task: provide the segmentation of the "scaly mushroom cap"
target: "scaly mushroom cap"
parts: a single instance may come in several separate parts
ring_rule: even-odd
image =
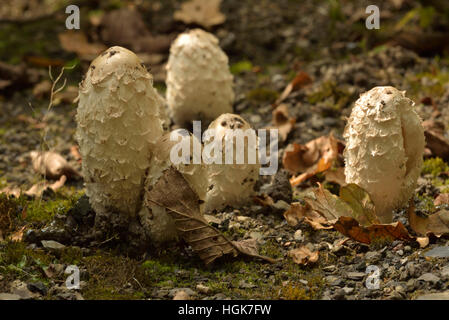
[[[167,66],[167,100],[173,121],[180,126],[195,120],[211,121],[223,113],[232,112],[232,105],[234,100],[233,83],[233,78],[228,65],[228,58],[219,46],[217,38],[211,34],[200,29],[193,30],[179,35],[172,45]]]
[[[254,130],[253,132],[256,145],[251,146],[256,150],[255,163],[250,164],[248,160],[248,147],[251,139],[245,139],[244,150],[237,150],[237,140],[226,135],[227,130],[234,130],[239,129],[244,132],[252,127],[244,119],[237,115],[228,113],[220,116],[210,124],[209,129],[215,129],[215,139],[222,139],[222,164],[211,164],[207,165],[208,185],[203,211],[206,212],[222,209],[227,206],[233,206],[237,207],[251,202],[254,194],[255,194],[254,187],[259,177],[260,164],[257,157],[258,141]],[[227,143],[231,140],[234,140],[233,147],[234,160],[233,164],[225,164],[226,150]],[[236,162],[236,152],[244,153],[244,163],[240,164]],[[204,143],[211,143],[211,139]]]
[[[190,158],[185,160],[190,164],[172,164],[171,153],[175,145],[180,141],[170,141],[170,133],[166,133],[156,142],[150,167],[145,183],[145,190],[144,205],[139,213],[141,224],[145,226],[153,242],[160,243],[176,239],[177,233],[173,220],[166,211],[165,208],[159,206],[149,201],[146,197],[147,192],[152,190],[153,187],[162,176],[165,170],[172,166],[180,172],[193,190],[198,194],[200,200],[204,200],[207,186],[207,178],[205,170],[202,164],[193,164],[192,160],[194,147],[192,143],[196,142],[201,153],[201,142],[191,134],[184,137],[189,140],[190,152]]]
[[[346,147],[344,153],[346,182],[356,184],[365,189],[370,195],[375,205],[377,214],[381,221],[387,223],[391,222],[394,209],[404,206],[413,194],[422,166],[425,142],[424,133],[420,118],[414,109],[413,101],[405,97],[405,92],[400,91],[393,87],[376,87],[361,95],[356,102],[351,114],[344,132]]]
[[[86,193],[89,197],[91,205],[96,212],[116,211],[130,215],[134,215],[141,205],[140,196],[144,179],[145,172],[149,166],[151,146],[163,133],[162,122],[164,115],[162,100],[153,87],[152,77],[141,63],[138,57],[132,52],[124,48],[115,46],[108,49],[93,61],[79,89],[79,103],[76,116],[77,124],[76,138],[79,144],[82,157],[82,170],[86,186]]]

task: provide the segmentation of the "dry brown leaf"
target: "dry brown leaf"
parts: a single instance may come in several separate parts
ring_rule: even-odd
[[[289,117],[288,106],[285,104],[280,104],[274,111],[273,109],[272,115],[274,128],[278,129],[281,142],[286,140],[288,135],[294,127],[296,121],[295,118],[293,118]]]
[[[340,167],[336,168],[332,168],[329,170],[325,171],[324,176],[325,174],[325,180],[329,182],[335,183],[341,186],[346,186],[347,184],[345,180],[345,176],[344,169],[343,167]]]
[[[34,129],[42,129],[46,127],[48,123],[44,122],[40,122],[34,118],[33,117],[22,114],[19,114],[16,119],[19,121],[24,122],[28,124]]]
[[[422,236],[427,236],[432,234],[438,237],[444,234],[449,234],[449,210],[440,210],[426,217],[423,217],[416,214],[413,201],[411,201],[408,210],[407,210],[410,227],[418,234]]]
[[[391,241],[398,240],[411,241],[416,240],[408,232],[404,225],[400,222],[396,222],[391,224],[375,224],[365,227],[360,225],[358,221],[351,217],[347,217],[341,216],[334,225],[335,229],[344,235],[352,239],[362,243],[368,244],[379,241],[381,242],[386,241],[393,242]]]
[[[423,124],[426,141],[426,147],[431,150],[433,156],[436,156],[449,161],[449,141],[444,137],[445,132],[445,128],[443,123],[439,121],[431,120],[425,120]]]
[[[316,230],[325,229],[332,229],[333,227],[329,221],[318,213],[310,208],[310,206],[301,204],[297,202],[298,203],[292,203],[289,209],[284,214],[284,216],[289,225],[294,226],[298,225],[302,221],[308,223],[312,228]]]
[[[303,246],[302,247],[290,250],[287,254],[292,258],[295,263],[302,265],[306,265],[317,262],[319,257],[319,251],[311,252],[307,247]]]
[[[64,185],[67,180],[67,176],[63,175],[57,181],[51,184],[48,181],[40,182],[34,185],[28,190],[24,193],[26,195],[30,197],[39,197],[43,194],[45,190],[50,189],[55,192]]]
[[[254,252],[254,248],[247,243],[236,243],[229,240],[217,229],[208,224],[201,214],[199,207],[199,199],[197,195],[190,187],[182,175],[175,169],[171,167],[165,171],[163,175],[148,193],[146,199],[150,202],[167,209],[168,213],[172,216],[176,227],[182,238],[187,242],[206,264],[210,264],[217,259],[225,255],[229,255],[236,256],[240,254],[262,259],[271,262],[275,262],[275,260],[265,256],[261,256]]]
[[[11,196],[11,195],[15,197],[15,198],[19,198],[21,194],[21,189],[16,187],[10,187],[8,186],[1,189],[0,190],[0,194],[6,194],[7,196]]]
[[[149,54],[154,53],[165,53],[169,51],[170,44],[174,37],[174,35],[165,35],[153,36],[148,29],[140,13],[134,9],[125,7],[120,9],[114,10],[103,15],[101,22],[101,37],[104,42],[110,45],[117,45],[127,47],[136,52],[144,52]],[[149,65],[153,66],[153,62]]]
[[[440,194],[435,198],[434,203],[434,205],[437,206],[445,204],[449,204],[449,193],[442,193],[444,194]]]
[[[293,177],[290,181],[292,186],[298,185],[307,179],[316,174],[330,169],[341,153],[344,143],[333,137],[332,133],[328,136],[323,136],[308,142],[305,146],[292,144],[286,147],[282,160],[284,168],[292,173],[296,173],[303,172],[299,176]]]
[[[61,46],[64,50],[68,52],[72,52],[76,53],[80,59],[91,61],[103,51],[107,49],[103,44],[97,43],[89,43],[84,33],[77,31],[68,30],[58,34],[59,41]]]
[[[24,226],[18,230],[10,235],[9,239],[14,242],[20,242],[22,241],[25,228],[25,226]]]
[[[274,205],[274,201],[271,197],[266,194],[262,194],[254,197],[254,201],[260,205],[267,207],[271,207]]]
[[[220,11],[220,7],[222,0],[191,0],[185,2],[181,4],[181,10],[174,12],[174,20],[181,21],[187,24],[191,24],[194,23],[202,26],[206,28],[211,28],[212,26],[219,25],[225,22],[226,16]]]
[[[30,152],[31,159],[33,168],[36,172],[42,175],[51,179],[59,179],[63,175],[70,178],[70,177],[79,176],[81,175],[72,167],[68,163],[62,156],[57,153],[53,152],[47,152],[34,151]]]
[[[274,107],[278,105],[286,99],[291,93],[300,89],[308,84],[309,84],[313,81],[312,80],[309,75],[305,72],[303,71],[299,71],[296,75],[294,79],[289,83],[280,96],[274,104]]]

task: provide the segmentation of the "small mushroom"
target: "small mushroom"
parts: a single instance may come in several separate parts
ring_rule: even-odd
[[[414,109],[414,102],[406,97],[404,92],[392,87],[376,87],[365,93],[357,100],[351,114],[344,132],[346,147],[344,153],[346,182],[357,184],[368,192],[375,205],[376,212],[381,222],[388,223],[392,221],[393,210],[404,206],[413,194],[422,167],[425,142],[424,133],[420,118]]]
[[[178,36],[171,47],[167,68],[167,101],[174,124],[184,125],[196,120],[211,121],[222,114],[231,112],[234,99],[233,84],[233,77],[229,69],[227,55],[220,49],[218,39],[213,35],[200,29],[195,29]]]
[[[141,223],[146,229],[151,238],[154,243],[160,243],[176,239],[177,233],[173,220],[167,212],[165,208],[159,206],[147,200],[147,192],[151,191],[154,186],[168,168],[172,166],[178,170],[183,176],[192,189],[198,196],[200,200],[204,200],[207,186],[207,178],[205,170],[200,158],[193,162],[195,149],[197,153],[196,157],[201,157],[202,146],[200,141],[186,130],[180,129],[164,135],[156,142],[145,183],[145,188],[144,205],[139,212],[139,216]],[[179,154],[186,151],[188,148],[188,154]],[[185,147],[183,151],[177,145]],[[183,155],[187,158],[182,159]]]
[[[82,171],[85,181],[86,193],[89,197],[91,205],[96,212],[103,212],[114,211],[134,216],[141,205],[141,193],[146,171],[149,167],[152,145],[163,133],[164,106],[161,98],[153,87],[152,77],[134,53],[124,48],[115,46],[105,51],[91,63],[85,78],[80,85],[79,92],[79,103],[76,116],[77,126],[76,136],[82,157]]]
[[[255,131],[251,128],[250,124],[238,115],[226,113],[220,116],[210,124],[208,130],[213,129],[212,134],[214,140],[206,138],[203,155],[208,153],[205,151],[211,146],[218,142],[216,149],[221,148],[221,155],[214,152],[213,156],[221,157],[221,163],[210,163],[206,165],[207,169],[208,183],[203,211],[206,212],[222,209],[227,206],[239,206],[247,204],[251,202],[255,193],[254,188],[259,176],[260,163],[257,158],[258,140]],[[233,158],[231,163],[225,158],[232,153]],[[241,136],[234,137],[240,132]],[[232,151],[229,143],[232,142]],[[255,156],[251,159],[251,153]],[[238,141],[240,139],[240,146]]]

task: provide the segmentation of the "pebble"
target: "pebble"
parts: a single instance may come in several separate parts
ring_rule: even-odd
[[[420,280],[422,281],[435,283],[441,280],[440,279],[440,278],[435,275],[431,273],[426,273],[422,275],[417,279],[418,281]]]
[[[20,296],[16,294],[4,293],[0,293],[0,300],[20,300],[21,298]]]
[[[173,298],[173,300],[191,300],[191,299],[190,295],[186,292],[182,290],[181,290],[177,292]]]
[[[304,239],[302,232],[302,231],[303,230],[299,229],[295,231],[294,236],[294,240],[299,241],[303,241]]]
[[[440,274],[441,272],[441,276],[445,277],[449,277],[449,265],[445,266],[444,266],[441,271]]]
[[[346,275],[347,278],[354,280],[362,280],[365,276],[367,274],[360,272],[347,272]]]
[[[446,258],[449,257],[449,246],[438,246],[440,247],[436,247],[428,251],[423,255],[426,257]]]
[[[178,292],[182,291],[186,293],[187,295],[192,296],[196,295],[196,292],[189,288],[173,288],[175,289],[171,289],[168,293],[168,296],[171,297],[175,297]]]
[[[42,240],[41,242],[44,248],[52,250],[60,250],[65,248],[65,245],[62,244],[56,241],[50,240]]]
[[[196,287],[196,290],[201,293],[206,294],[208,294],[210,292],[210,288],[209,287],[202,284],[198,284]]]
[[[433,293],[421,295],[416,298],[416,300],[449,300],[449,291],[444,291],[446,292],[437,293]]]

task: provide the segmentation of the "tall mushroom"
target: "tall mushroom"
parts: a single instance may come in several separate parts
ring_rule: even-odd
[[[421,119],[414,109],[414,102],[406,97],[404,93],[393,87],[376,87],[361,95],[356,102],[351,114],[344,132],[346,147],[344,153],[346,182],[356,184],[365,189],[370,195],[375,205],[377,214],[381,221],[385,223],[391,222],[394,209],[404,206],[413,194],[422,166],[425,141]]]
[[[207,165],[208,186],[203,209],[204,212],[222,209],[227,206],[239,206],[249,203],[255,193],[254,188],[259,176],[260,165],[257,154],[258,142],[255,132],[245,120],[239,116],[234,114],[223,114],[211,123],[208,130],[211,134],[210,138],[206,138],[203,154],[203,162],[206,154],[206,160],[209,153],[211,159]],[[231,154],[233,158],[226,158]]]
[[[85,78],[80,84],[79,93],[79,103],[76,117],[77,123],[76,138],[79,144],[82,157],[82,170],[86,187],[86,192],[93,208],[98,214],[110,211],[132,216],[141,208],[141,194],[143,187],[145,173],[149,166],[152,145],[163,133],[162,121],[164,112],[162,100],[153,87],[152,77],[134,53],[124,48],[115,46],[105,51],[91,63]]]
[[[219,46],[217,37],[200,29],[195,29],[178,36],[171,47],[167,68],[167,101],[173,121],[180,126],[195,120],[211,121],[222,114],[232,112],[232,105],[234,100],[233,83],[233,78],[228,65],[228,58]]]

